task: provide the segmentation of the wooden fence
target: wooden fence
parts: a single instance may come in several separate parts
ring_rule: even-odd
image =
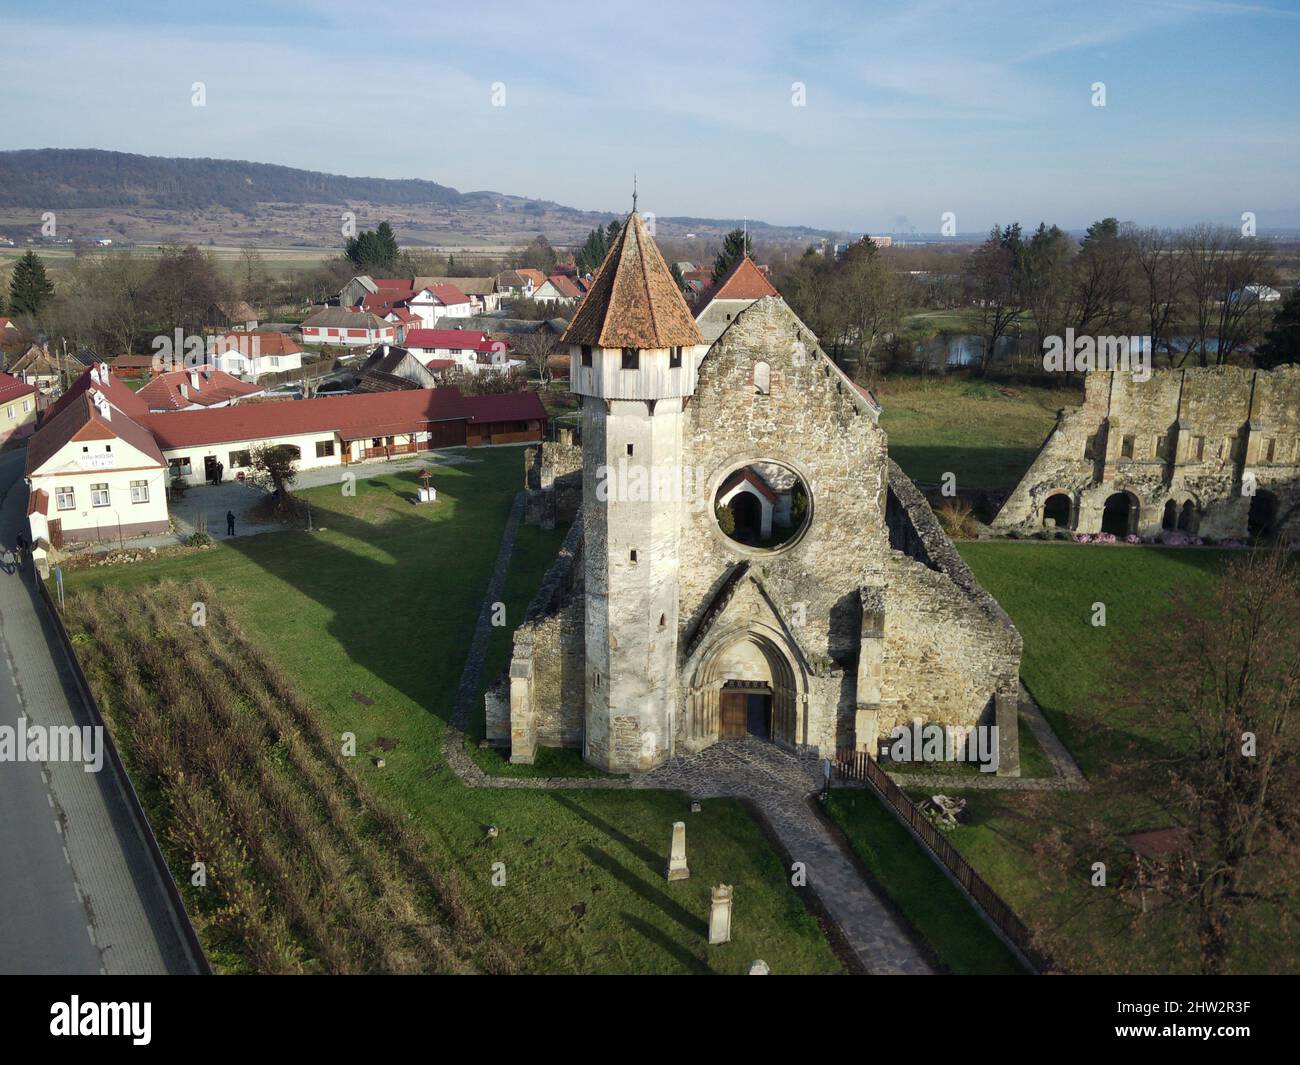
[[[930,853],[987,919],[994,929],[1035,973],[1051,969],[1051,963],[1032,943],[1032,937],[1027,927],[1004,900],[994,891],[942,832],[888,775],[868,752],[843,750],[836,753],[835,768],[839,778],[865,783],[874,790],[910,832]]]

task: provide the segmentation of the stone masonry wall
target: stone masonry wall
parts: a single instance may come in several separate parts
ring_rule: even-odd
[[[1245,538],[1251,503],[1247,474],[1253,476],[1255,489],[1272,493],[1277,499],[1278,531],[1300,531],[1300,367],[1284,366],[1269,372],[1234,366],[1157,371],[1144,383],[1127,374],[1098,371],[1086,375],[1084,406],[1061,416],[1035,460],[991,524],[995,530],[1029,532],[1042,528],[1047,498],[1062,493],[1070,499],[1069,527],[1077,532],[1100,532],[1106,500],[1119,491],[1133,494],[1139,508],[1135,532],[1147,536],[1160,535],[1168,502],[1179,512],[1190,501],[1191,533],[1208,538]]]

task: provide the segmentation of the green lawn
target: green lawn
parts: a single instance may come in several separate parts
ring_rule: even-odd
[[[1207,588],[1229,553],[1210,550],[1089,546],[1058,543],[960,543],[959,550],[985,588],[997,597],[1024,636],[1022,675],[1051,724],[1094,785],[1089,791],[1057,793],[954,791],[967,799],[967,821],[948,837],[1019,915],[1044,935],[1044,945],[1068,970],[1084,972],[1193,972],[1197,969],[1185,924],[1169,915],[1135,925],[1133,912],[1118,902],[1115,893],[1089,885],[1089,868],[1060,868],[1045,845],[1054,832],[1074,840],[1116,840],[1121,833],[1169,826],[1171,816],[1145,796],[1108,785],[1106,762],[1125,756],[1132,741],[1142,746],[1164,742],[1141,718],[1101,718],[1114,650],[1163,622],[1166,593],[1178,583]],[[1275,907],[1262,905],[1238,934],[1233,967],[1238,972],[1295,971],[1300,955],[1293,927]],[[1106,604],[1106,626],[1092,626],[1093,603]]]
[[[438,855],[456,864],[489,933],[521,951],[526,969],[541,972],[643,973],[743,972],[755,958],[765,958],[777,973],[829,973],[843,970],[818,925],[789,885],[781,861],[738,802],[710,801],[694,816],[680,793],[595,791],[561,793],[463,788],[441,755],[442,733],[513,496],[520,482],[520,448],[469,451],[466,464],[435,466],[436,505],[413,506],[418,482],[413,473],[359,479],[353,498],[330,486],[307,490],[318,531],[272,533],[220,542],[214,548],[131,565],[69,570],[65,580],[72,610],[80,588],[111,583],[146,592],[160,578],[204,577],[222,602],[299,683],[334,733],[355,732],[365,781],[404,810]],[[520,552],[505,595],[511,624],[517,622],[561,535],[521,529]],[[733,943],[710,949],[705,937],[709,886],[722,881],[736,885]],[[670,884],[663,878],[672,822],[687,820],[691,879]],[[509,641],[494,637],[490,669],[504,663]],[[492,885],[493,864],[505,863],[506,883]]]
[[[880,423],[888,435],[890,455],[914,481],[939,483],[947,471],[955,474],[958,486],[1011,488],[1019,481],[1055,422],[1057,409],[1079,404],[1082,396],[1074,391],[999,385],[957,377],[885,379],[875,389],[883,408]]]
[[[955,780],[953,786],[958,786],[963,778],[983,776],[978,765],[973,762],[928,762],[922,761],[898,762],[886,761],[881,766],[891,773],[915,775],[951,777]],[[1019,719],[1019,731],[1021,776],[1025,778],[1038,778],[1054,776],[1054,769],[1030,728],[1022,713]]]
[[[1025,971],[1005,944],[989,929],[961,891],[942,872],[872,791],[839,789],[832,792],[826,811],[846,833],[858,857],[947,969],[957,975],[1021,974]]]

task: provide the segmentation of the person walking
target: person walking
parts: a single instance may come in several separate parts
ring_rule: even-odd
[[[228,511],[226,516],[227,526],[227,536],[235,536],[235,516],[233,511]]]
[[[15,555],[18,568],[21,569],[26,551],[27,547],[27,541],[23,534],[19,532],[16,537]]]

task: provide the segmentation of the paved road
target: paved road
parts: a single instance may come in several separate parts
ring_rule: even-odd
[[[159,875],[124,796],[123,785],[108,762],[99,773],[86,773],[80,764],[0,761],[0,974],[124,974],[196,972],[197,965],[189,953]],[[19,717],[43,726],[88,724],[88,719],[68,666],[34,590],[30,562],[23,574],[0,576],[0,725],[15,726]],[[11,545],[18,530],[25,527],[27,491],[21,479],[25,453],[21,450],[0,456],[0,541]]]

